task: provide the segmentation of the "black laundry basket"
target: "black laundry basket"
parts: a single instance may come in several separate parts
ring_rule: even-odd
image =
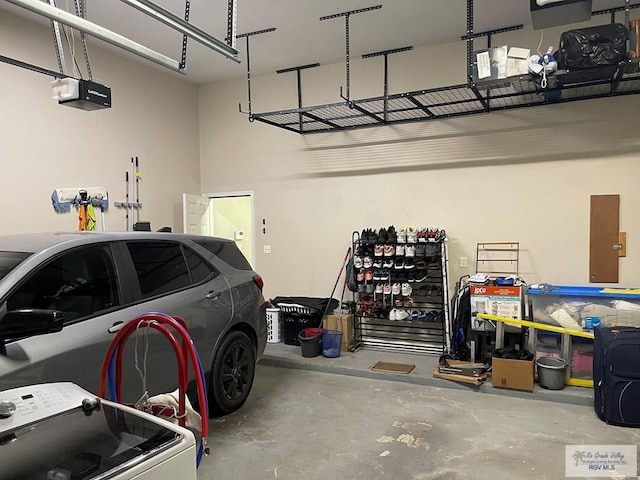
[[[325,312],[332,312],[339,304],[338,300],[331,298],[295,297],[276,297],[270,302],[280,309],[280,314],[282,318],[284,334],[284,343],[288,345],[301,345],[298,336],[301,330],[305,328],[320,328]]]

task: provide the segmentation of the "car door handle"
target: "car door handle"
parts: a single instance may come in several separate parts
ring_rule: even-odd
[[[115,333],[121,329],[124,325],[124,322],[122,321],[116,321],[118,322],[114,322],[113,324],[108,330],[109,333]]]
[[[212,300],[216,299],[221,293],[222,292],[210,291],[206,296],[207,299]]]

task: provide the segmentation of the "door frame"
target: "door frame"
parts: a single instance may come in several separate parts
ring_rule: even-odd
[[[252,258],[250,259],[252,267],[256,269],[256,241],[255,206],[254,191],[236,191],[232,192],[226,192],[204,193],[201,195],[208,198],[211,200],[215,198],[242,197],[248,196],[250,198],[251,206],[251,216],[252,234],[251,238],[252,246]],[[210,209],[210,215],[213,215],[213,209]]]

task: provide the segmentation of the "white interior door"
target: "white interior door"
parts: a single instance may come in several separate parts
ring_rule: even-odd
[[[183,228],[185,233],[205,235],[212,235],[212,221],[209,211],[210,199],[205,196],[183,193]]]

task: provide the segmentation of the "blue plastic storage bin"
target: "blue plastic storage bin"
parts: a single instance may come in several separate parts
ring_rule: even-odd
[[[576,330],[586,329],[599,321],[602,327],[625,326],[640,327],[640,289],[590,286],[568,286],[541,285],[528,287],[527,296],[529,307],[529,318],[533,321]]]

